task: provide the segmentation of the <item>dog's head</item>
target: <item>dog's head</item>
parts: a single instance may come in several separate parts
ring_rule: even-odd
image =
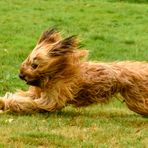
[[[31,53],[22,64],[20,68],[20,72],[19,77],[24,80],[25,80],[27,84],[41,87],[43,83],[44,84],[48,81],[59,76],[62,77],[64,70],[70,65],[74,65],[76,61],[82,57],[84,53],[85,52],[81,53],[79,51],[79,58],[78,56],[78,52],[77,55],[77,59],[76,56],[75,57],[76,53],[77,44],[77,40],[75,36],[72,36],[65,39],[61,39],[59,32],[58,32],[53,29],[44,32],[41,36],[36,46]],[[69,72],[70,74],[70,70],[69,68]]]

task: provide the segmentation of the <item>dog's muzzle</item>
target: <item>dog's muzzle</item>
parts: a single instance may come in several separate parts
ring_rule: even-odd
[[[20,79],[25,80],[25,75],[24,75],[20,73],[19,76]]]

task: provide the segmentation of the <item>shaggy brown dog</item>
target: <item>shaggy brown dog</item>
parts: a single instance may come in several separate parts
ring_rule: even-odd
[[[122,62],[107,63],[95,62],[90,62],[81,59],[87,55],[87,50],[78,50],[76,37],[72,36],[62,40],[60,34],[54,30],[46,30],[41,36],[36,46],[32,52],[22,64],[20,70],[20,78],[26,81],[27,85],[31,85],[27,92],[19,92],[15,94],[6,94],[0,101],[0,105],[1,109],[21,113],[30,113],[44,111],[54,111],[62,108],[68,104],[73,104],[76,106],[86,106],[95,103],[105,103],[109,101],[112,97],[114,95],[118,93],[121,94],[122,98],[125,102],[129,109],[139,114],[147,116],[148,114],[148,63],[144,62],[128,62],[130,61]]]

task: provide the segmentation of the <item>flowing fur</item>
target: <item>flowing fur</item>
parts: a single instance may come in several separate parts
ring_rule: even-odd
[[[111,98],[119,93],[129,109],[139,114],[143,115],[148,116],[148,62],[137,62],[129,61],[108,63],[96,62],[90,62],[84,59],[87,55],[87,50],[78,50],[77,40],[75,36],[72,36],[62,40],[60,34],[56,31],[52,29],[44,32],[41,36],[36,46],[32,52],[22,64],[20,70],[20,78],[26,81],[27,85],[31,85],[28,91],[26,92],[21,91],[14,94],[7,94],[0,99],[0,108],[4,110],[9,110],[14,112],[23,113],[31,113],[38,112],[47,111],[51,112],[62,108],[68,104],[73,104],[78,107],[82,106],[86,106],[95,103],[105,103],[109,102]]]

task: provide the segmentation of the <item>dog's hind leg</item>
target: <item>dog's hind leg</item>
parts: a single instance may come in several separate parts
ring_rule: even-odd
[[[135,112],[144,116],[148,116],[148,95],[146,98],[146,95],[145,95],[141,92],[138,90],[134,88],[132,89],[133,88],[129,88],[128,90],[121,93],[121,94],[124,98],[125,102],[129,109]]]
[[[129,109],[135,112],[144,116],[147,116],[148,118],[148,98],[146,101],[146,99],[142,101],[143,100],[139,101],[134,101],[134,100],[133,98],[134,103],[131,103],[131,101],[127,101],[125,98],[125,102]]]

